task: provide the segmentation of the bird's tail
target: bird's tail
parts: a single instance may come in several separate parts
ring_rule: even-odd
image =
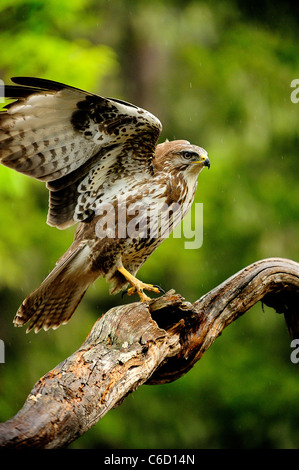
[[[14,326],[23,326],[25,323],[30,322],[26,332],[29,332],[33,328],[36,333],[42,328],[46,330],[50,328],[54,329],[61,325],[68,322],[89,286],[95,279],[88,276],[87,272],[90,249],[87,244],[81,244],[76,247],[70,249],[58,262],[54,269],[36,290],[25,299],[19,308],[14,319]]]

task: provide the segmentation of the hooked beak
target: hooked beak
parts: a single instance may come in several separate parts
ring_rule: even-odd
[[[210,169],[210,162],[209,158],[205,155],[201,155],[201,156],[200,160],[195,161],[192,163],[201,164],[203,166],[209,167],[207,168]]]

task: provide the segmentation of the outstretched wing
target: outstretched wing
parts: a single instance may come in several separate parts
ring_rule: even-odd
[[[157,118],[148,112],[131,104],[115,99],[105,98],[56,82],[39,78],[19,77],[11,80],[18,85],[5,85],[5,97],[17,100],[5,106],[5,111],[0,111],[0,160],[2,164],[39,180],[45,181],[50,192],[48,217],[47,221],[49,225],[65,228],[89,217],[94,213],[98,192],[102,185],[108,181],[112,183],[122,178],[139,174],[150,175],[152,170],[151,163],[161,130],[161,123]]]

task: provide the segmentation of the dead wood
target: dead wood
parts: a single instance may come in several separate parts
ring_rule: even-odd
[[[255,263],[243,269],[192,304],[172,291],[148,303],[135,303],[112,308],[95,323],[88,337],[79,349],[49,372],[36,383],[22,408],[12,419],[0,424],[0,447],[11,448],[60,448],[68,445],[100,420],[110,409],[119,405],[127,395],[143,384],[162,384],[176,380],[190,370],[227,326],[246,312],[257,302],[261,301],[284,315],[291,338],[299,337],[299,264],[288,259],[270,258]]]

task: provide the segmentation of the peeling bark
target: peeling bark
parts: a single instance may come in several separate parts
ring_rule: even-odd
[[[227,326],[249,310],[256,302],[261,301],[284,315],[291,338],[299,337],[299,264],[288,259],[270,258],[255,263],[243,269],[192,304],[173,291],[147,303],[135,303],[112,308],[95,323],[88,337],[78,350],[41,378],[35,385],[22,408],[12,419],[0,424],[0,447],[13,448],[58,448],[65,447],[92,427],[111,409],[121,404],[125,397],[143,384],[163,384],[177,379],[189,371]]]

